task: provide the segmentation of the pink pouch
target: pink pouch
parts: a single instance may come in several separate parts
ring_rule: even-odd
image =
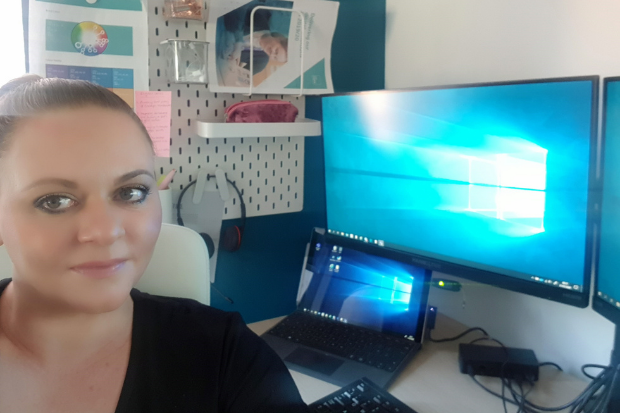
[[[226,122],[233,123],[252,123],[275,122],[294,122],[299,110],[291,103],[287,101],[275,100],[261,100],[259,101],[252,101],[236,103],[226,109]]]

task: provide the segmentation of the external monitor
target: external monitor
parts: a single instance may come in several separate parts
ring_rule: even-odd
[[[593,200],[592,192],[595,182],[598,77],[594,76],[403,90],[365,92],[322,97],[325,162],[327,226],[331,234],[412,253],[412,263],[434,270],[581,307],[588,306],[592,256]]]
[[[605,78],[604,86],[603,109],[603,135],[602,167],[603,187],[601,206],[601,214],[600,235],[598,247],[598,258],[596,284],[593,304],[595,309],[615,323],[620,325],[620,78]]]
[[[593,309],[616,324],[615,344],[611,362],[612,367],[620,364],[620,302],[620,77],[604,79],[604,86],[602,126],[602,149],[601,153],[602,163],[601,174],[602,178],[601,217],[599,229],[598,255],[596,265],[595,290],[593,296]],[[614,390],[608,411],[613,412],[620,411],[620,382]]]

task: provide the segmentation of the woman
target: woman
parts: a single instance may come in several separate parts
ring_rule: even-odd
[[[161,211],[155,182],[152,144],[142,123],[122,99],[104,88],[86,82],[28,76],[8,83],[0,89],[0,238],[15,266],[13,276],[0,282],[0,412],[124,413],[147,412],[304,412],[308,411],[282,361],[255,335],[248,330],[238,314],[219,311],[191,300],[151,296],[132,289],[149,262],[161,226]]]
[[[268,32],[261,35],[259,44],[264,52],[268,55],[269,59],[265,67],[253,76],[253,83],[256,87],[266,80],[288,61],[288,39],[280,33],[272,32]]]

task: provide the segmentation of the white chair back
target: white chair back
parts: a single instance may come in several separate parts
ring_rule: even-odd
[[[210,289],[209,256],[205,242],[197,232],[189,228],[171,224],[164,223],[151,260],[144,274],[135,287],[139,290],[150,294],[174,297],[190,298],[206,305],[210,305]]]

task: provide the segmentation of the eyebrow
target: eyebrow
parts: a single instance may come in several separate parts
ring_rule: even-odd
[[[38,186],[49,184],[57,184],[65,187],[71,189],[76,189],[78,186],[76,182],[60,178],[44,178],[33,183],[27,186],[24,190],[28,190]],[[141,175],[146,175],[150,177],[155,181],[155,177],[153,173],[143,169],[139,169],[125,174],[116,179],[114,183],[117,185],[121,184],[134,178]]]
[[[143,169],[139,169],[125,174],[115,180],[115,184],[117,185],[123,183],[141,175],[146,175],[150,177],[155,181],[155,177],[153,173]]]

